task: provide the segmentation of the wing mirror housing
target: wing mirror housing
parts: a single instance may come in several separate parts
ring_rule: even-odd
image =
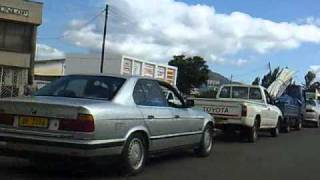
[[[187,99],[186,102],[186,107],[189,108],[194,106],[194,100]]]

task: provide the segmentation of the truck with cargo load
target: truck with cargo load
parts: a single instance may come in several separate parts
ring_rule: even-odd
[[[296,85],[289,85],[286,89],[284,94],[279,97],[275,101],[276,106],[282,111],[283,116],[283,120],[280,125],[282,130],[287,133],[291,131],[291,127],[299,131],[302,127],[302,123],[304,116],[305,106],[306,108],[305,101],[305,93],[302,86]]]
[[[266,130],[270,132],[273,137],[278,136],[280,128],[280,123],[283,117],[279,108],[275,105],[266,89],[261,86],[244,85],[234,84],[230,84],[228,85],[223,85],[218,91],[216,99],[208,98],[197,98],[193,99],[195,103],[195,108],[201,109],[209,113],[215,118],[216,128],[226,131],[230,130],[239,130],[241,134],[246,136],[250,142],[255,142],[258,138],[258,130]]]

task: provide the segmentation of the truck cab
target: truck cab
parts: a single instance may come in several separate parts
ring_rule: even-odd
[[[280,122],[282,118],[282,114],[278,107],[275,106],[273,101],[266,89],[261,86],[244,85],[234,84],[228,84],[222,86],[218,91],[216,99],[200,98],[195,99],[195,107],[207,112],[215,118],[216,123],[216,127],[224,131],[233,130],[240,130],[241,134],[245,134],[248,138],[250,142],[255,142],[258,136],[257,133],[258,130],[269,130],[273,136],[277,136],[279,132]]]

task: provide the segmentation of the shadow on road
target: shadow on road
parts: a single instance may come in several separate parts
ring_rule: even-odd
[[[9,164],[1,163],[0,166],[1,169],[0,176],[7,175],[24,178],[29,177],[33,179],[32,177],[37,177],[37,179],[44,179],[48,178],[59,179],[82,178],[106,178],[110,179],[124,177],[121,173],[118,162],[106,163],[98,162],[100,163],[85,163],[75,162],[66,164],[61,162],[62,163],[43,162],[40,164],[19,159],[20,162],[13,163]],[[148,160],[146,171],[147,171],[149,167],[152,167],[165,164],[169,164],[173,162],[182,160],[187,159],[194,158],[192,151],[176,151],[176,152],[164,154],[153,156]],[[10,162],[16,161],[16,158],[10,158]]]

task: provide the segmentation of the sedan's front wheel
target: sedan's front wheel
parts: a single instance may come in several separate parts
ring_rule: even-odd
[[[211,125],[207,125],[204,130],[202,136],[201,141],[199,145],[195,150],[195,152],[198,156],[202,157],[206,157],[209,156],[212,150],[214,144],[213,131],[213,127]]]
[[[134,175],[140,173],[143,169],[144,168],[147,157],[146,158],[147,154],[146,151],[147,151],[146,147],[146,143],[143,136],[139,134],[132,134],[134,135],[130,136],[125,145],[124,149],[122,153],[122,161],[125,175]]]

